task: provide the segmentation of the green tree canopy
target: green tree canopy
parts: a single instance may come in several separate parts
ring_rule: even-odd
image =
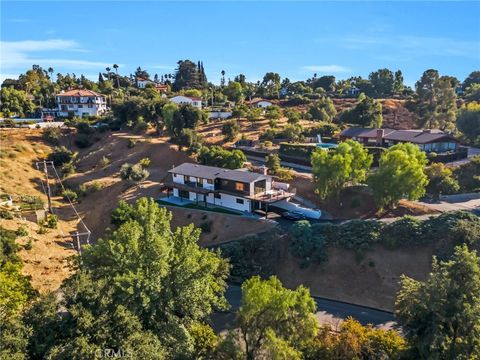
[[[469,104],[464,108],[462,108],[459,112],[457,120],[457,127],[459,131],[463,133],[465,137],[469,140],[471,144],[475,144],[480,142],[480,104],[474,102]]]
[[[456,179],[452,176],[453,174],[452,170],[444,165],[443,163],[435,163],[425,168],[425,173],[428,178],[428,184],[426,188],[426,192],[431,195],[437,200],[441,194],[451,194],[459,190],[459,185]]]
[[[424,169],[427,163],[426,155],[416,145],[409,143],[401,143],[391,147],[382,154],[378,170],[371,174],[368,180],[368,183],[372,190],[376,201],[380,208],[396,206],[403,197],[414,201],[424,195],[428,179],[424,172]]]
[[[175,75],[175,79],[172,88],[175,92],[184,89],[200,89],[206,87],[206,77],[203,71],[202,65],[200,65],[201,68],[199,69],[197,64],[189,60],[181,60],[177,63],[178,65]]]
[[[164,208],[160,208],[153,199],[140,198],[127,214],[131,216],[105,239],[100,239],[95,246],[85,248],[82,258],[82,267],[90,273],[93,280],[105,282],[101,286],[110,294],[115,304],[122,304],[127,310],[136,315],[145,329],[151,331],[162,339],[162,343],[173,349],[190,346],[188,328],[196,322],[204,322],[213,310],[226,308],[226,302],[223,295],[226,286],[226,278],[228,274],[228,264],[216,252],[200,248],[197,243],[199,239],[200,231],[191,225],[174,229],[170,228],[171,214]]]
[[[328,97],[323,97],[317,101],[309,107],[308,112],[313,120],[318,121],[331,122],[335,116],[336,116],[337,112],[334,105],[332,100]]]
[[[235,169],[242,168],[247,159],[243,152],[240,150],[226,150],[219,146],[215,146],[207,147],[205,146],[200,149],[198,156],[198,160],[201,164],[220,167],[230,169]]]
[[[456,96],[454,86],[450,77],[446,76],[440,77],[438,71],[433,69],[429,69],[424,72],[421,78],[415,85],[416,89],[417,97],[414,108],[414,110],[417,115],[419,127],[438,128],[442,130],[453,130],[455,125],[456,111]]]
[[[171,122],[166,123],[169,134],[174,138],[179,137],[183,129],[195,129],[199,123],[205,119],[205,114],[199,109],[195,108],[190,105],[183,105],[176,110],[173,114]],[[170,115],[170,113],[167,114]]]
[[[21,90],[17,90],[12,87],[1,87],[1,110],[6,118],[8,117],[16,115],[20,117],[24,117],[33,113],[35,106],[31,100],[27,98],[26,92]]]
[[[411,358],[428,359],[472,359],[480,357],[480,260],[475,251],[469,251],[466,245],[456,247],[454,254],[450,260],[444,262],[440,262],[434,259],[431,273],[425,282],[420,282],[405,276],[402,279],[402,287],[397,296],[395,307],[396,316],[400,325],[414,352]]]
[[[365,180],[368,171],[372,163],[372,157],[361,144],[353,140],[347,140],[339,145],[336,149],[329,151],[322,149],[318,149],[311,155],[312,170],[316,191],[322,199],[333,195],[337,195],[347,184],[356,184]]]
[[[373,87],[374,91],[376,97],[388,97],[393,95],[395,82],[394,75],[392,71],[388,69],[384,68],[385,69],[380,69],[376,71],[369,74],[369,79]]]
[[[382,107],[380,102],[373,99],[365,96],[365,97],[358,102],[353,108],[345,110],[341,113],[340,117],[340,121],[344,123],[356,124],[365,127],[380,128],[383,122]]]
[[[241,332],[240,341],[245,350],[246,359],[251,360],[256,359],[264,353],[272,351],[281,351],[288,354],[294,354],[316,336],[318,326],[314,316],[316,305],[307,288],[301,286],[294,290],[285,289],[276,277],[271,277],[267,280],[261,280],[257,275],[243,283],[241,305],[237,315],[237,321]]]
[[[222,126],[222,133],[225,137],[226,142],[227,141],[233,141],[236,137],[237,136],[240,129],[240,127],[237,121],[235,120],[230,120],[225,122]]]
[[[228,85],[223,91],[229,100],[233,101],[236,103],[242,101],[244,97],[243,92],[242,85],[238,82],[234,81],[230,81]]]

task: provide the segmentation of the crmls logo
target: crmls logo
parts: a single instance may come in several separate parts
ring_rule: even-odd
[[[111,349],[105,348],[107,349],[97,349],[95,353],[96,357],[107,358],[130,358],[131,354],[128,352],[120,348],[118,349]]]

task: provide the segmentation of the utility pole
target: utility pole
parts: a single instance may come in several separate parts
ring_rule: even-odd
[[[47,163],[45,159],[44,159],[43,163],[44,167],[45,179],[46,181],[47,191],[48,205],[48,209],[51,214],[53,214],[52,208],[51,195],[51,190],[49,184],[48,172],[47,167]]]
[[[74,235],[76,239],[77,245],[77,250],[80,256],[81,254],[81,248],[79,234],[77,230]]]

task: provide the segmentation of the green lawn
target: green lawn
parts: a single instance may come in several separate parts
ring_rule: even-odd
[[[189,203],[185,205],[179,205],[164,201],[160,199],[157,199],[156,202],[161,205],[171,206],[175,206],[192,209],[215,212],[220,213],[232,215],[241,215],[239,212],[231,211],[230,210],[218,207],[205,207],[201,205],[198,205],[194,203]]]

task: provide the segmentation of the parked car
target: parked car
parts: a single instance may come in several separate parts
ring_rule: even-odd
[[[306,216],[302,213],[294,211],[287,211],[283,213],[282,212],[282,217],[286,219],[295,221],[302,220],[306,219]]]

